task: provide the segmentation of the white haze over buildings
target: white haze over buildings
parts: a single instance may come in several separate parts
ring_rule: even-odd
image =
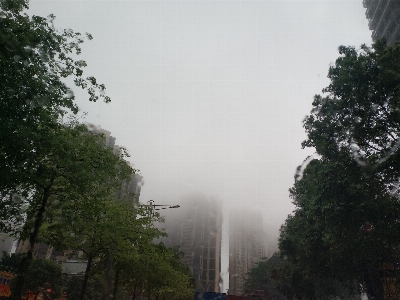
[[[272,250],[275,246],[279,227],[293,210],[288,190],[293,184],[296,167],[309,155],[314,152],[310,149],[302,150],[300,143],[306,138],[301,120],[309,113],[314,95],[329,83],[326,77],[329,65],[338,57],[338,45],[372,44],[362,0],[328,1],[134,1],[83,1],[31,0],[29,14],[45,16],[51,13],[56,14],[55,27],[60,28],[71,28],[82,33],[90,32],[95,40],[86,42],[81,57],[89,63],[84,74],[92,75],[105,84],[112,103],[89,103],[82,92],[75,90],[79,106],[89,114],[85,120],[111,132],[118,144],[126,146],[131,154],[130,160],[145,178],[140,197],[143,202],[153,199],[157,204],[174,204],[185,194],[198,192],[221,199],[226,209],[233,206],[245,206],[262,211]]]

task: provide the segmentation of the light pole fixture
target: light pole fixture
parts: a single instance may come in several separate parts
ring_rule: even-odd
[[[155,204],[155,202],[154,200],[150,200],[146,203],[149,203],[145,206],[148,206],[152,208],[152,216],[154,216],[154,211],[159,210],[161,210],[171,208],[178,208],[181,206],[179,205],[173,205],[159,204]]]

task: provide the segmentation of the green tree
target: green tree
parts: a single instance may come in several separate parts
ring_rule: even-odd
[[[46,224],[46,228],[43,231],[43,239],[47,244],[52,245],[60,249],[69,249],[83,252],[87,261],[87,266],[81,288],[80,299],[84,299],[86,287],[93,266],[99,258],[116,257],[124,253],[135,252],[135,247],[144,239],[146,242],[157,236],[151,228],[151,220],[138,208],[133,207],[132,203],[119,201],[108,194],[93,197],[81,197],[63,206],[62,213],[62,218]]]
[[[181,262],[182,254],[175,248],[167,248],[161,243],[156,245],[150,243],[147,245],[143,245],[135,257],[131,256],[130,259],[125,261],[121,268],[121,282],[126,291],[133,292],[133,300],[140,294],[159,299],[184,300],[193,298],[194,290],[194,281],[188,268]]]
[[[96,275],[89,277],[85,293],[85,300],[97,300],[102,299],[102,295],[104,287],[104,285],[100,277]],[[67,297],[68,300],[72,300],[79,299],[80,295],[80,288],[84,279],[82,276],[69,276],[64,278],[64,285],[66,289]]]
[[[303,147],[315,147],[318,153],[324,156],[329,157],[340,151],[351,152],[360,165],[367,167],[365,171],[375,176],[379,176],[389,184],[388,188],[394,188],[393,183],[398,181],[400,169],[396,167],[399,163],[400,129],[400,42],[388,47],[384,39],[373,44],[371,49],[363,44],[358,52],[354,47],[339,46],[340,56],[329,70],[328,77],[331,81],[328,87],[323,90],[324,95],[315,95],[311,115],[305,117],[304,124],[308,137],[303,143]]]
[[[107,103],[111,100],[104,94],[105,86],[97,83],[94,77],[83,77],[83,69],[87,64],[83,61],[72,58],[81,52],[80,44],[84,42],[82,35],[71,30],[57,31],[53,26],[54,15],[44,18],[37,16],[30,17],[21,10],[28,8],[28,1],[20,0],[2,0],[0,4],[0,120],[0,167],[2,171],[0,175],[0,189],[2,201],[6,201],[11,194],[16,193],[26,196],[31,190],[25,186],[26,180],[25,170],[35,167],[40,158],[37,158],[37,149],[41,147],[40,143],[42,136],[43,127],[53,127],[58,124],[57,120],[68,112],[77,113],[79,109],[74,101],[74,95],[71,89],[62,80],[70,76],[77,86],[86,89],[89,94],[89,101],[95,101],[102,96]],[[11,213],[13,208],[12,203],[7,202],[2,205],[8,204],[6,211]],[[90,34],[86,34],[88,39],[92,38]]]
[[[294,215],[289,216],[281,230],[279,246],[282,255],[287,258],[287,262],[280,271],[281,277],[286,279],[294,297],[305,297],[309,299],[327,299],[331,297],[351,297],[356,292],[355,281],[365,288],[371,297],[383,298],[381,279],[384,275],[381,269],[383,264],[397,265],[399,258],[399,203],[398,199],[399,161],[399,140],[400,58],[400,43],[387,47],[384,40],[380,40],[370,48],[364,45],[357,51],[352,47],[339,47],[340,56],[330,68],[328,76],[331,80],[330,85],[323,90],[324,95],[315,95],[311,114],[305,118],[304,124],[308,137],[303,143],[303,147],[314,147],[321,156],[320,160],[312,160],[306,167],[299,168],[298,173],[304,168],[304,172],[298,176],[290,193],[296,208]]]
[[[0,4],[0,155],[0,167],[2,171],[0,175],[0,231],[13,231],[22,238],[28,238],[32,249],[45,213],[49,213],[49,199],[62,199],[65,185],[58,180],[69,172],[69,184],[72,183],[71,173],[77,166],[84,167],[85,161],[70,160],[76,165],[67,167],[67,157],[77,158],[75,150],[67,154],[63,149],[65,145],[71,151],[71,147],[66,139],[68,129],[61,125],[59,119],[69,113],[77,113],[78,108],[74,101],[73,91],[62,80],[67,77],[71,77],[76,85],[88,91],[90,101],[95,101],[102,96],[107,103],[110,99],[104,95],[105,86],[97,83],[94,77],[83,77],[83,69],[87,64],[83,61],[72,58],[81,52],[80,45],[84,40],[82,35],[71,30],[57,31],[52,24],[54,16],[44,18],[36,16],[31,17],[21,12],[28,7],[28,1],[20,0],[2,0]],[[19,271],[21,282],[16,285],[17,292],[13,295],[18,299],[24,275],[31,259],[31,248]],[[93,169],[93,162],[86,175],[87,180]],[[19,226],[27,220],[22,231],[18,231]],[[69,130],[70,137],[75,135]],[[104,173],[98,176],[104,179]],[[73,183],[68,189],[73,190]],[[92,39],[88,33],[87,38]],[[62,162],[56,160],[62,158]],[[54,191],[57,185],[58,191]]]
[[[23,281],[23,275],[26,271],[32,258],[34,246],[37,241],[40,229],[44,222],[50,223],[59,222],[64,217],[63,213],[71,203],[76,203],[85,198],[105,197],[103,195],[113,195],[121,186],[123,181],[129,179],[133,171],[125,162],[122,155],[118,156],[114,154],[106,147],[104,138],[100,135],[92,133],[85,126],[73,123],[59,126],[43,134],[41,143],[43,147],[37,150],[37,157],[42,158],[36,168],[30,168],[26,171],[30,182],[32,193],[21,203],[26,207],[21,207],[20,213],[22,217],[26,216],[26,223],[21,227],[10,227],[16,237],[29,241],[29,249],[19,271],[19,278]],[[16,286],[15,293],[19,293],[22,283]],[[12,224],[12,219],[2,221],[8,224]]]
[[[279,245],[282,255],[287,256],[289,261],[300,266],[300,270],[315,278],[314,282],[322,280],[338,280],[352,289],[352,283],[355,279],[366,287],[371,295],[377,295],[381,294],[379,278],[374,278],[381,264],[385,262],[396,263],[398,256],[399,229],[398,224],[400,208],[397,197],[388,193],[383,182],[375,177],[365,176],[362,168],[348,154],[340,159],[332,160],[323,159],[312,161],[304,171],[303,178],[295,183],[294,187],[290,190],[293,201],[297,208],[294,215],[289,217],[281,230]]]
[[[25,277],[24,284],[23,288],[25,292],[29,291],[33,292],[37,295],[41,292],[45,297],[45,299],[53,299],[57,298],[61,296],[63,283],[62,274],[62,270],[61,265],[51,260],[43,259],[38,258],[33,260],[31,264]],[[18,278],[12,280],[11,286],[13,286]]]
[[[267,260],[257,263],[255,267],[253,267],[247,275],[245,282],[245,289],[256,291],[263,291],[266,298],[272,300],[285,299],[277,290],[276,285],[277,283],[273,281],[276,277],[277,267],[281,265],[283,262],[278,253],[274,253],[272,257]]]
[[[14,253],[13,252],[10,256],[7,252],[3,251],[3,254],[0,261],[0,271],[4,271],[16,274],[19,266],[21,262],[21,255]]]

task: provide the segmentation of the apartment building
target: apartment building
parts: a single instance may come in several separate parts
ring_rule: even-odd
[[[176,246],[180,246],[180,250],[184,253],[183,263],[189,267],[195,278],[196,292],[219,292],[220,288],[219,284],[221,269],[221,250],[222,228],[222,217],[221,204],[218,200],[210,198],[201,194],[193,194],[184,197],[180,203],[180,208],[167,210],[163,214],[166,218],[165,223],[159,225],[159,227],[164,228],[169,236],[160,239],[167,247]]]
[[[230,211],[229,216],[229,294],[241,296],[244,292],[244,286],[247,274],[258,262],[266,256],[266,237],[263,228],[263,221],[261,212],[259,212],[243,209],[235,209]]]

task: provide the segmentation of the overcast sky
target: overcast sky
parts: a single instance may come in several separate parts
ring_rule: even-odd
[[[311,109],[313,96],[329,83],[326,76],[330,65],[338,56],[338,45],[352,45],[359,47],[362,43],[371,44],[371,35],[361,0],[331,1],[327,0],[313,1],[147,1],[31,0],[29,13],[44,16],[52,13],[56,15],[55,26],[93,34],[94,40],[84,43],[82,57],[89,64],[84,74],[92,75],[105,84],[112,103],[90,103],[76,90],[77,100],[82,110],[88,112],[87,121],[110,131],[120,145],[126,146],[131,154],[130,160],[144,177],[145,183],[142,188],[141,201],[145,202],[151,199],[160,204],[174,204],[182,195],[193,192],[200,192],[220,198],[225,206],[242,205],[263,211],[264,219],[272,239],[276,238],[280,226],[293,208],[288,191],[294,181],[295,169],[313,150],[301,150],[300,142],[306,138],[301,122]]]

